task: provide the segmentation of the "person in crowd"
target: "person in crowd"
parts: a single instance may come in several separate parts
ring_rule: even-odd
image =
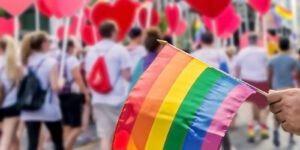
[[[235,62],[236,72],[238,77],[252,85],[256,87],[265,91],[269,91],[268,72],[267,74],[269,59],[268,61],[267,51],[259,46],[258,45],[258,36],[252,33],[249,36],[249,46],[241,50],[236,57]],[[267,139],[269,136],[269,132],[267,124],[266,126],[266,121],[268,113],[268,109],[267,108],[268,104],[266,98],[259,94],[255,94],[249,97],[249,101],[252,102],[252,111],[253,117],[250,121],[247,129],[248,141],[252,143],[255,142],[255,127],[257,122],[260,127],[260,131],[261,139]]]
[[[144,45],[147,51],[147,55],[140,59],[134,70],[134,71],[131,82],[131,90],[136,83],[141,75],[149,66],[154,60],[158,54],[158,53],[160,49],[160,44],[157,40],[157,39],[161,39],[161,33],[159,29],[157,28],[151,28],[147,30],[145,34],[145,38]]]
[[[134,29],[133,27],[129,33],[129,37],[131,41],[127,47],[128,50],[132,61],[132,66],[131,71],[133,71],[140,59],[146,55],[146,50],[144,46],[143,45],[143,32],[140,28],[134,27]]]
[[[74,40],[68,38],[67,42],[65,58],[65,62],[62,63],[60,67],[63,67],[63,74],[65,82],[64,86],[59,96],[63,119],[63,124],[65,148],[67,150],[72,150],[74,145],[77,138],[81,132],[82,119],[83,111],[83,107],[84,103],[89,106],[90,97],[89,92],[84,82],[83,77],[81,73],[81,65],[79,61],[76,56],[76,48]],[[63,46],[63,41],[61,41],[59,45],[61,50]],[[61,57],[58,59],[61,61]]]
[[[38,31],[26,35],[22,43],[22,47],[21,56],[23,65],[27,67],[27,71],[29,68],[35,72],[33,72],[39,80],[42,88],[47,90],[46,99],[41,108],[35,111],[25,111],[25,110],[21,112],[21,120],[25,122],[29,142],[28,146],[28,150],[36,150],[38,146],[40,134],[41,125],[45,124],[49,131],[56,150],[63,150],[63,136],[62,125],[61,120],[62,118],[59,101],[57,93],[62,89],[64,81],[59,77],[58,64],[57,60],[51,58],[48,54],[50,47],[50,43],[49,38],[47,33]]]
[[[226,48],[226,54],[228,58],[228,63],[229,73],[234,76],[236,76],[235,70],[234,67],[234,65],[235,67],[234,62],[237,52],[237,48],[234,46],[230,46]]]
[[[192,56],[216,68],[218,68],[228,73],[229,72],[228,59],[228,58],[225,52],[220,49],[215,48],[214,45],[214,38],[212,33],[211,32],[207,32],[203,34],[202,34],[201,38],[202,44],[201,42],[202,48],[192,53]]]
[[[297,70],[297,61],[289,54],[290,46],[290,42],[288,38],[282,37],[279,41],[279,43],[280,53],[273,58],[271,60],[269,66],[269,74],[270,84],[272,85],[272,89],[276,90],[292,88],[295,87],[295,83],[293,78],[293,74],[298,71]],[[273,140],[273,144],[277,147],[281,146],[280,145],[280,138],[279,129],[278,131],[279,125],[275,118],[275,126]],[[290,137],[289,144],[293,145],[295,142],[291,133]]]
[[[171,35],[166,34],[166,35],[163,36],[163,40],[168,42],[168,43],[173,45],[174,44],[173,40],[174,41]]]
[[[279,41],[276,30],[274,29],[269,29],[268,32],[268,43],[267,47],[268,49],[268,53],[269,57],[271,57],[275,55],[279,52],[278,41]]]
[[[19,60],[17,46],[13,38],[9,36],[3,36],[0,40],[0,50],[4,55],[4,64],[1,64],[0,73],[0,88],[2,93],[1,98],[1,113],[3,121],[2,128],[3,133],[1,139],[0,146],[0,150],[8,150],[10,149],[15,150],[19,150],[19,141],[17,137],[17,131],[19,123],[20,110],[17,105],[17,92],[18,86],[23,74],[21,65]]]
[[[202,44],[202,48],[192,53],[192,56],[216,68],[218,68],[228,73],[229,73],[229,61],[227,56],[225,52],[221,51],[221,50],[214,47],[214,37],[212,33],[208,32],[205,32],[201,37]],[[226,150],[230,150],[234,147],[231,144],[230,137],[229,139],[228,133],[227,133],[224,138],[223,143],[223,149]]]
[[[92,106],[94,117],[96,124],[97,129],[97,133],[100,139],[100,150],[111,150],[112,139],[117,120],[125,100],[128,93],[128,87],[126,87],[126,83],[130,80],[131,76],[131,63],[130,56],[127,49],[121,45],[116,43],[116,38],[118,33],[118,29],[115,22],[110,21],[106,21],[101,24],[99,29],[99,33],[102,38],[95,46],[88,51],[85,61],[85,68],[87,73],[88,79],[88,83],[90,87],[92,94]],[[104,88],[96,88],[100,86]],[[94,78],[91,77],[95,74]]]

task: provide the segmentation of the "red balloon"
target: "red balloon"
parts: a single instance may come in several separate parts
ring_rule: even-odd
[[[82,40],[85,44],[89,45],[93,45],[96,44],[96,43],[100,38],[97,33],[96,31],[97,31],[95,27],[93,25],[89,24],[85,24],[82,29]]]
[[[212,32],[214,32],[212,26],[212,21],[216,21],[215,22],[217,33],[217,35],[222,38],[227,38],[231,36],[239,27],[241,23],[241,19],[240,18],[237,14],[233,6],[231,5],[229,5],[224,12],[214,19],[211,19],[207,17],[203,17],[204,24],[205,24],[208,29]]]
[[[92,8],[88,7],[84,8],[84,15],[87,20],[91,20],[90,19]]]
[[[97,26],[98,26],[103,22],[106,20],[110,20],[115,21],[118,26],[119,31],[118,36],[118,40],[123,40],[126,35],[134,22],[136,9],[136,3],[135,3],[130,0],[119,0],[114,3],[108,3],[100,2],[95,5],[92,10],[91,15],[91,19],[93,23]]]
[[[4,35],[8,35],[13,36],[14,34],[14,25],[15,27],[14,19],[8,19],[1,17],[0,18],[0,27],[1,25],[0,32],[0,37]]]
[[[57,5],[59,5],[57,1],[58,0],[42,0],[46,7],[46,9],[47,9],[51,12],[51,16],[55,16],[55,17],[59,18],[63,17],[59,10],[59,6]]]
[[[249,0],[249,5],[254,9],[259,12],[260,15],[262,16],[268,12],[271,6],[271,0]]]
[[[207,17],[214,18],[221,14],[226,8],[229,4],[230,4],[231,0],[187,0],[187,1],[193,9],[194,9],[202,15],[209,16]]]
[[[147,20],[148,16],[148,12],[147,8],[143,7],[140,11],[138,15],[139,23],[142,28],[146,28]],[[156,9],[153,8],[151,12],[152,13],[151,15],[151,19],[150,26],[156,26],[158,25],[160,21],[160,17],[158,11],[157,13]]]
[[[79,24],[79,22],[78,17],[72,17],[72,21],[69,27],[68,36],[75,36],[76,34],[77,28]],[[65,39],[64,38],[64,33],[65,29],[63,25],[59,27],[57,31],[57,36],[59,40]],[[81,29],[80,30],[81,32]]]
[[[0,0],[0,7],[1,7],[7,11],[9,13],[14,16],[19,16],[27,9],[33,4],[33,0]]]
[[[178,24],[180,23],[181,19],[181,13],[180,8],[177,4],[169,3],[171,4],[167,4],[166,9],[165,7],[166,20],[168,24],[169,30],[169,31],[172,35],[175,31],[176,32]]]
[[[37,1],[37,6],[40,13],[47,17],[51,17],[52,13],[51,15],[51,12],[47,7],[44,1],[45,0],[37,0],[36,3]]]
[[[176,29],[174,33],[175,36],[179,36],[183,35],[186,31],[188,27],[188,25],[186,21],[182,19],[183,20],[180,20],[179,24],[178,24]]]

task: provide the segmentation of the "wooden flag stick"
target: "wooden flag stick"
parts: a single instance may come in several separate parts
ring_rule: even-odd
[[[19,16],[14,16],[13,20],[14,18],[14,35],[15,41],[17,41],[18,43],[19,39],[20,30],[19,25]]]
[[[38,8],[37,0],[36,0],[34,5],[35,11],[35,25],[36,31],[40,31],[40,16]]]
[[[63,39],[62,49],[60,67],[60,71],[59,73],[60,77],[63,77],[64,68],[65,66],[64,64],[66,59],[67,45],[69,30],[71,19],[71,17],[67,17],[65,21],[64,28],[64,33],[63,37],[62,41]]]

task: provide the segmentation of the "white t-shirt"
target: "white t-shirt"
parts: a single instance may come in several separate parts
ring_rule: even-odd
[[[76,93],[80,93],[79,85],[77,85],[77,84],[74,80],[74,78],[72,74],[73,69],[77,68],[75,67],[80,67],[80,63],[76,56],[69,56],[67,55],[65,67],[66,71],[66,77],[67,77],[66,81],[72,81],[71,90],[72,92]]]
[[[138,63],[147,53],[147,52],[144,46],[141,45],[133,48],[128,47],[128,51],[130,56],[130,58],[132,62],[131,72],[132,70],[133,72],[135,68]]]
[[[15,86],[10,80],[5,69],[5,58],[4,56],[0,56],[0,78],[1,82],[4,86],[5,92],[6,95],[2,105],[1,108],[6,108],[15,105],[17,102],[17,92],[18,88],[16,84]]]
[[[226,63],[228,66],[228,58],[224,51],[220,50],[221,49],[217,49],[206,47],[205,48],[198,50],[192,53],[192,57],[193,56],[198,59],[206,63],[207,64],[216,68],[220,68],[221,63]]]
[[[50,87],[50,73],[54,66],[57,65],[57,60],[53,58],[52,59],[49,55],[42,53],[34,53],[29,57],[28,64],[27,66],[33,68],[31,69],[36,70],[37,66],[43,61],[44,61],[40,66],[36,73],[36,74],[40,81],[43,89],[48,89],[48,92],[46,96],[46,100],[42,107],[39,110],[35,111],[23,111],[21,115],[21,119],[24,121],[56,121],[61,120],[62,117],[59,103],[58,94],[53,92]],[[28,68],[27,67],[26,72],[27,73],[28,72]]]
[[[110,40],[102,40],[102,41],[98,43],[92,48],[88,51],[85,62],[85,68],[88,75],[91,71],[95,63],[99,57],[99,56],[104,55],[105,60],[107,67],[111,85],[113,86],[113,90],[110,93],[106,94],[102,94],[92,90],[92,102],[94,105],[97,104],[106,104],[116,106],[122,104],[125,100],[128,93],[128,83],[122,78],[121,73],[122,70],[127,69],[131,67],[131,64],[130,57],[126,48]]]
[[[240,78],[246,80],[248,80],[256,82],[262,82],[267,81],[268,77],[267,76],[267,69],[269,61],[268,58],[266,50],[260,47],[254,46],[250,46],[241,50],[237,56],[235,58],[234,63],[236,67],[240,68]]]

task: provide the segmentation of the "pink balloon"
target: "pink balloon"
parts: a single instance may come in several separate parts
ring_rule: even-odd
[[[259,12],[260,15],[262,16],[266,14],[269,10],[271,6],[271,0],[249,0],[249,5],[254,9]]]
[[[215,21],[217,35],[222,38],[227,38],[231,36],[239,27],[241,23],[241,20],[239,16],[237,15],[235,10],[233,6],[231,5],[229,6],[228,6],[222,14],[221,14],[215,19],[214,20],[204,16],[203,19],[204,23],[208,29],[209,30],[212,32],[214,32],[212,26],[212,22]]]
[[[33,0],[0,0],[0,7],[4,8],[7,12],[14,16],[19,16],[28,8],[33,4]]]
[[[172,34],[176,31],[177,27],[180,22],[181,18],[181,12],[180,8],[177,4],[171,3],[167,4],[167,5],[165,9],[166,19],[168,24],[169,30],[170,33]]]
[[[12,19],[8,19],[1,17],[0,18],[0,37],[7,34],[8,35],[9,35],[13,36],[14,34],[14,27],[15,25],[13,17]]]
[[[86,0],[43,0],[47,8],[52,14],[54,16],[59,18],[64,17],[69,17],[75,15],[76,11],[77,11],[86,4]]]
[[[175,32],[174,33],[175,36],[179,36],[183,35],[186,31],[188,27],[188,26],[186,21],[182,19],[179,23]]]

